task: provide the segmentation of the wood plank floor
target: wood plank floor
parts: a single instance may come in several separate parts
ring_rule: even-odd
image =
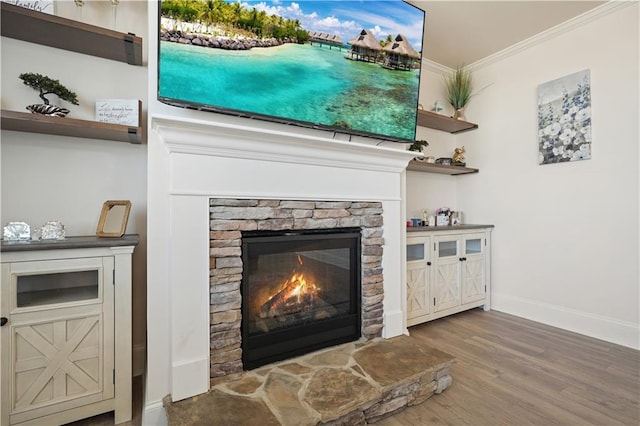
[[[519,425],[621,425],[640,426],[640,352],[495,311],[486,312],[477,309],[410,328],[411,335],[456,357],[457,361],[452,368],[453,383],[445,392],[375,424],[381,426],[464,425],[482,426]],[[141,422],[141,383],[139,379],[134,384],[134,419],[126,426],[139,426]],[[73,426],[100,426],[113,424],[113,413],[73,423]]]
[[[122,423],[118,426],[141,426],[142,422],[142,397],[143,391],[142,376],[133,376],[132,391],[133,396],[132,409],[132,421]],[[112,411],[64,425],[63,426],[114,426],[114,412]],[[40,425],[43,426],[51,426],[49,425]]]
[[[410,334],[456,357],[457,361],[452,368],[453,384],[443,393],[376,424],[381,426],[460,425],[640,425],[640,352],[634,350],[495,311],[486,312],[477,309],[409,328]]]

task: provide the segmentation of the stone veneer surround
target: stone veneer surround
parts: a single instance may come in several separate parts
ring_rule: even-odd
[[[270,231],[361,227],[361,293],[362,337],[367,340],[380,336],[383,325],[383,275],[382,266],[383,244],[383,211],[381,202],[343,201],[308,201],[287,200],[210,198],[210,344],[211,349],[210,366],[210,378],[214,379],[242,371],[241,326],[241,295],[240,288],[243,270],[241,247],[241,232],[257,230]]]

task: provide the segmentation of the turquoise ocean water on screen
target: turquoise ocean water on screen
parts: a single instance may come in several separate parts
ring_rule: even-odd
[[[234,51],[185,45],[162,41],[160,47],[159,97],[225,109],[229,109],[328,126],[346,123],[356,131],[409,140],[415,139],[419,70],[397,71],[384,69],[380,65],[344,59],[346,49],[330,48],[326,46],[287,44],[278,47],[256,48],[246,51]]]

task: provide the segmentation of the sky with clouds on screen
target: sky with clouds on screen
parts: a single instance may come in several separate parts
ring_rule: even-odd
[[[346,43],[358,34],[362,29],[371,30],[378,40],[386,38],[389,33],[393,37],[399,34],[404,35],[414,49],[419,52],[422,48],[423,20],[424,12],[400,0],[372,1],[367,0],[351,1],[307,1],[303,0],[295,1],[277,1],[240,1],[248,11],[255,7],[257,11],[264,11],[269,15],[277,15],[287,19],[298,20],[305,30],[327,33],[331,35],[337,34]]]

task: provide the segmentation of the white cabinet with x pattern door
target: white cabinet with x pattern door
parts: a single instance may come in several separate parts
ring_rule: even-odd
[[[422,228],[408,232],[407,241],[407,325],[410,326],[483,305],[485,310],[490,309],[490,240],[491,226],[477,225],[463,225],[461,226]],[[419,249],[422,256],[415,256]]]
[[[11,251],[17,247],[3,241],[0,300],[2,323],[0,330],[1,380],[0,424],[4,425],[25,424],[61,424],[114,409],[117,423],[131,419],[131,254],[134,246],[96,247]],[[57,246],[52,242],[42,244],[25,242],[35,248]],[[103,240],[99,244],[110,244]]]
[[[431,296],[431,276],[432,272],[431,268],[432,264],[431,259],[430,240],[429,236],[407,237],[407,325],[413,325],[423,317],[430,314],[432,311]]]

